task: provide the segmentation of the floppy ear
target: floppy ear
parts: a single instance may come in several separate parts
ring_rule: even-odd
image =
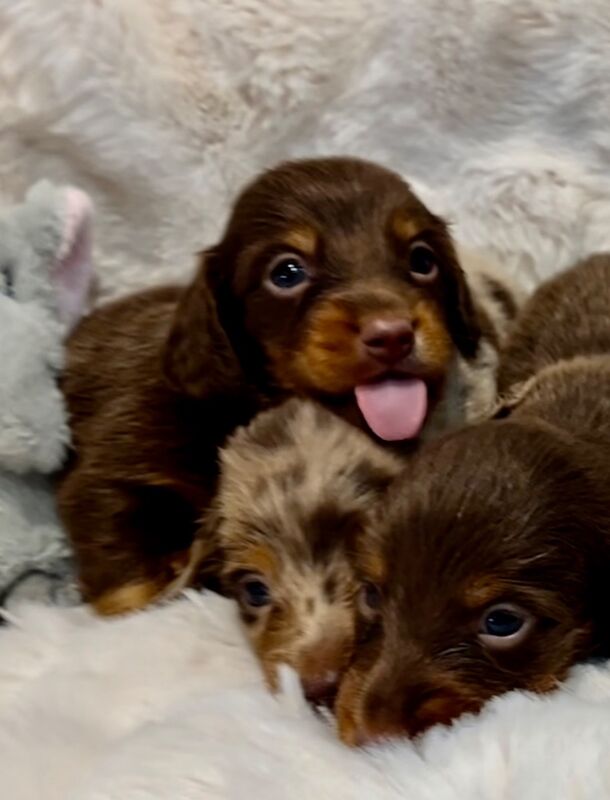
[[[509,416],[514,409],[518,407],[529,393],[532,387],[536,383],[537,377],[535,375],[530,378],[511,387],[509,391],[497,398],[495,405],[490,411],[489,418],[496,419],[502,419]]]
[[[163,360],[164,372],[171,386],[178,391],[200,398],[206,398],[213,395],[233,393],[244,383],[244,376],[237,356],[220,319],[217,298],[218,291],[213,287],[212,273],[215,267],[213,250],[202,254],[198,271],[192,283],[185,289],[176,309],[171,329],[166,342]]]
[[[170,583],[166,586],[158,599],[166,601],[174,599],[188,588],[209,588],[220,593],[220,578],[221,566],[224,560],[224,555],[215,535],[213,526],[214,521],[210,513],[210,520],[205,519],[199,532],[188,550],[186,560],[182,569]]]
[[[454,245],[448,232],[445,227],[442,237],[447,267],[444,278],[447,292],[446,299],[446,311],[449,328],[455,343],[461,355],[468,359],[474,357],[477,353],[479,343],[482,333],[480,315],[475,305],[465,273],[460,264]]]
[[[479,314],[473,301],[472,295],[462,268],[456,260],[455,269],[450,279],[451,290],[450,295],[451,299],[448,309],[448,319],[449,327],[457,347],[461,354],[467,359],[476,356],[482,333]]]

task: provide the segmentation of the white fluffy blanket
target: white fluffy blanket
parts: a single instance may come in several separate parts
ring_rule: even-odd
[[[348,152],[374,157],[402,171],[437,211],[449,215],[461,242],[493,250],[510,270],[532,283],[578,257],[610,244],[610,3],[601,0],[140,0],[0,0],[0,198],[14,199],[37,178],[77,182],[92,194],[99,208],[97,257],[105,296],[188,273],[194,251],[212,242],[237,185],[261,166],[291,153]],[[368,754],[345,750],[304,706],[290,677],[283,699],[267,696],[229,604],[210,596],[111,623],[92,620],[84,611],[32,610],[0,634],[0,784],[2,797],[18,800],[190,800],[196,798],[402,798],[432,800],[604,798],[610,796],[610,673],[606,667],[583,667],[564,690],[550,698],[506,697],[491,705],[479,719],[429,734],[418,749],[405,742]]]
[[[610,246],[610,3],[601,0],[186,0],[0,0],[0,195],[14,197],[41,176],[74,181],[92,193],[99,207],[98,260],[106,293],[187,274],[194,251],[211,243],[237,185],[261,166],[291,153],[349,152],[381,159],[410,177],[435,209],[450,216],[463,243],[491,249],[511,268],[531,281],[593,250]]]
[[[329,725],[319,719],[305,706],[292,675],[286,675],[284,695],[273,699],[262,686],[259,672],[242,638],[231,603],[216,596],[191,596],[166,607],[114,622],[92,620],[84,610],[25,609],[16,626],[0,636],[0,778],[3,799],[18,800],[237,800],[252,797],[268,800],[514,800],[602,800],[610,796],[610,668],[580,667],[562,693],[548,698],[512,694],[493,702],[476,722],[465,718],[451,730],[432,730],[417,747],[409,743],[382,746],[368,752],[351,751],[336,740]]]

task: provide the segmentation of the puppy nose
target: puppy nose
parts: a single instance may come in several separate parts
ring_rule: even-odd
[[[376,319],[366,323],[361,332],[361,340],[368,354],[377,360],[387,363],[393,363],[399,361],[411,352],[414,340],[414,334],[412,326],[406,320]]]
[[[301,682],[306,699],[314,705],[324,705],[330,707],[334,702],[338,685],[338,675],[334,672],[329,672],[324,675],[320,675],[312,677],[305,677],[301,678]]]

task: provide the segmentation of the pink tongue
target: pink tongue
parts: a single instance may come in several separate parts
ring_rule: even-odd
[[[427,410],[427,388],[425,382],[417,377],[407,379],[390,379],[376,383],[357,386],[355,392],[357,404],[368,425],[379,438],[390,441],[410,439],[418,436],[425,421]]]

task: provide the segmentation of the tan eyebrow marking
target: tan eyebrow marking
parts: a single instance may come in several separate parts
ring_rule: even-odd
[[[396,238],[408,243],[422,232],[423,229],[420,223],[414,218],[408,215],[402,210],[394,211],[390,224],[391,231]]]
[[[310,226],[306,225],[302,225],[287,231],[283,238],[284,243],[290,248],[292,248],[306,255],[313,256],[318,248],[318,233]]]
[[[366,550],[360,550],[358,557],[359,565],[367,579],[374,583],[378,584],[383,583],[386,577],[386,565],[385,561],[380,553],[367,548]]]
[[[467,586],[464,592],[464,603],[468,608],[475,609],[485,606],[499,597],[505,587],[503,583],[498,579],[491,575],[476,578]]]
[[[231,570],[238,569],[257,572],[267,576],[277,577],[280,565],[276,556],[272,549],[261,544],[255,546],[239,548],[229,554],[227,568]]]

